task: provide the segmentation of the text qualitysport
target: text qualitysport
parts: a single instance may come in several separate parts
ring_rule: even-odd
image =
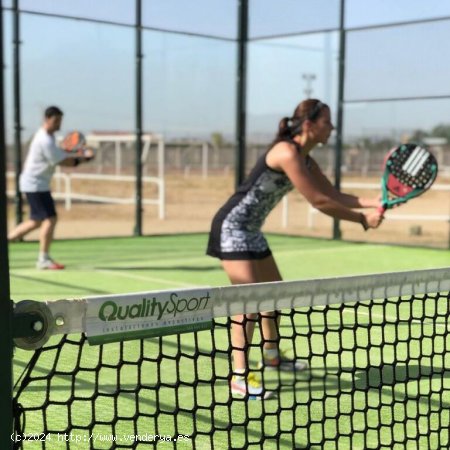
[[[131,319],[147,317],[153,317],[158,320],[169,317],[176,317],[178,313],[186,312],[201,311],[207,309],[210,298],[209,292],[204,296],[200,297],[180,298],[178,294],[174,292],[169,295],[169,300],[162,300],[155,297],[149,298],[143,298],[141,302],[129,305],[120,305],[113,301],[107,301],[100,306],[98,317],[103,321],[110,321]]]

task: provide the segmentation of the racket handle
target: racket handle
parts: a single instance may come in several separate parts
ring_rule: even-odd
[[[386,205],[382,204],[384,205],[380,205],[377,209],[378,212],[383,215],[387,208]]]

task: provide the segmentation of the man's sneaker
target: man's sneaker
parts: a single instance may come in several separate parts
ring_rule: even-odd
[[[61,270],[65,268],[65,266],[54,261],[50,259],[39,261],[36,264],[37,269],[44,270]]]
[[[271,359],[264,357],[263,361],[259,362],[259,368],[263,368],[267,370],[277,370],[289,372],[293,372],[302,371],[308,368],[309,366],[307,362],[303,360],[297,359],[293,359],[289,358],[280,350],[279,356]]]
[[[231,383],[231,391],[233,396],[238,396],[252,400],[260,400],[267,399],[274,396],[274,392],[265,390],[261,382],[255,375],[256,374],[250,372],[247,377],[241,376],[233,376]]]

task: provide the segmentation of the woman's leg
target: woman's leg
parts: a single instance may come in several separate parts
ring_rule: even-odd
[[[257,314],[248,314],[246,315],[240,315],[232,317],[231,337],[231,341],[233,349],[232,353],[235,372],[244,373],[248,368],[248,348],[252,341]],[[255,261],[251,260],[223,260],[222,265],[232,284],[246,284],[258,282],[258,278]]]
[[[282,279],[276,263],[272,255],[261,260],[223,260],[222,264],[232,284],[245,284],[263,282],[281,281]],[[232,333],[233,358],[235,370],[241,371],[248,367],[248,353],[246,350],[252,341],[257,315],[255,314],[233,316]],[[278,325],[279,319],[275,320],[276,312],[266,312],[261,314],[261,322],[262,334],[265,349],[277,349],[279,337],[278,330]]]
[[[279,329],[281,316],[275,312],[261,313],[261,330],[264,349],[263,354],[263,365],[267,368],[278,368],[284,371],[300,371],[306,369],[308,366],[307,362],[295,358],[291,359],[283,355],[279,348],[280,340]],[[270,256],[262,260],[257,260],[257,277],[259,281],[271,282],[282,281],[282,278],[275,261],[273,257]]]
[[[278,349],[279,341],[279,331],[278,333],[280,318],[276,312],[271,312],[265,312],[261,313],[261,328],[262,338],[264,342],[264,349],[267,350]],[[277,265],[272,255],[270,257],[255,261],[256,265],[257,275],[258,282],[270,282],[283,281]]]

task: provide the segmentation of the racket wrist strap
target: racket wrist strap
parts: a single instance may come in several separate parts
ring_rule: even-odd
[[[369,226],[366,219],[365,215],[362,213],[360,213],[360,222],[365,232],[366,231],[369,229]]]

